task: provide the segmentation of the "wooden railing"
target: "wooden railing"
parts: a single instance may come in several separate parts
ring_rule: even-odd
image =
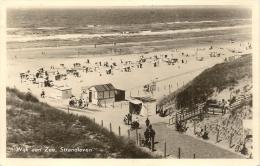
[[[230,110],[233,110],[238,108],[244,105],[245,104],[250,103],[248,102],[252,101],[252,94],[250,93],[246,94],[243,94],[237,97],[236,96],[236,101],[229,106]]]
[[[205,105],[205,101],[204,103],[197,104],[193,110],[189,111],[182,111],[176,112],[175,116],[174,116],[169,119],[169,125],[171,125],[177,122],[183,122],[190,119],[206,113],[206,110],[203,109]]]

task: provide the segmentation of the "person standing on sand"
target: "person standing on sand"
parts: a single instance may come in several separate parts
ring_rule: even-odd
[[[150,146],[150,141],[149,143],[150,139],[150,135],[149,128],[147,127],[144,133],[145,141],[145,146],[151,147]]]

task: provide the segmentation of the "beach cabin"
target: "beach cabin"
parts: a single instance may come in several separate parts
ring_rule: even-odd
[[[156,82],[152,81],[154,82],[152,82],[149,84],[144,85],[143,89],[144,88],[143,90],[147,92],[151,92],[156,91]]]
[[[55,90],[53,94],[53,97],[59,99],[67,99],[71,97],[72,95],[72,88],[64,86],[55,86],[54,89]]]
[[[84,99],[85,101],[93,103],[93,92],[99,93],[99,96],[102,96],[101,91],[98,92],[95,87],[93,91],[93,86],[86,86],[81,88],[82,93],[81,94],[81,99]],[[118,102],[126,100],[125,99],[125,91],[120,89],[115,89],[113,90],[113,87],[111,87],[111,91],[115,91],[114,92],[114,102]],[[94,105],[96,102],[94,98],[94,100]],[[111,95],[112,97],[113,99],[113,94]],[[109,102],[111,101],[107,101],[105,102]],[[101,100],[103,99],[98,99]],[[103,103],[104,105],[104,100]],[[92,91],[91,89],[92,87]],[[105,92],[104,93],[105,95]]]
[[[38,85],[38,87],[45,87],[45,79],[43,78],[38,78],[37,77],[36,82]]]
[[[143,103],[139,100],[135,99],[129,99],[129,113],[131,114],[135,114],[139,115],[140,114],[143,107]]]
[[[26,73],[20,73],[20,76],[21,80],[24,79],[26,79],[27,75]]]
[[[135,114],[140,115],[146,117],[148,117],[152,115],[155,115],[156,113],[156,112],[152,110],[155,110],[156,108],[156,99],[154,99],[150,97],[135,97],[128,99],[129,103],[129,113],[131,114]]]
[[[89,103],[90,102],[97,105],[103,105],[109,103],[115,102],[115,92],[116,90],[114,86],[110,83],[108,84],[95,85],[88,88],[89,99]]]
[[[79,63],[75,63],[73,64],[74,68],[79,67],[81,67],[81,64]]]
[[[75,69],[67,69],[66,72],[66,74],[73,74],[74,73],[78,71]]]

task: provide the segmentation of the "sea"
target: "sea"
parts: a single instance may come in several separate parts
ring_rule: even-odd
[[[251,10],[246,8],[230,6],[232,7],[215,6],[211,7],[205,6],[174,7],[145,7],[99,8],[28,8],[17,9],[11,8],[7,10],[7,43],[25,43],[44,42],[62,40],[70,41],[74,42],[79,39],[84,40],[93,40],[102,38],[121,37],[132,38],[140,36],[144,36],[144,37],[165,35],[195,33],[202,32],[228,30],[237,30],[251,27],[252,19],[251,21],[252,14]]]

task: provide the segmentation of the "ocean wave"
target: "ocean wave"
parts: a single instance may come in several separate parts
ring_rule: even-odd
[[[210,20],[196,21],[182,21],[168,22],[165,24],[196,24],[209,23],[213,23],[227,21],[249,21],[252,19],[247,18],[249,19],[233,19],[219,20]]]
[[[211,20],[193,21],[183,21],[165,22],[153,23],[154,25],[159,24],[195,24],[210,23],[226,21],[249,21],[252,19],[248,18],[244,18],[246,19],[235,19],[217,20]],[[46,30],[56,30],[65,29],[69,27],[31,27],[33,28],[25,27],[7,27],[7,31],[9,32],[14,31],[31,30],[31,29]],[[102,25],[98,25],[90,24],[88,25],[76,27],[73,27],[73,29],[87,29],[96,27],[100,27]]]
[[[34,29],[43,30],[55,30],[64,29],[66,27],[39,27]]]
[[[156,31],[143,31],[132,33],[115,33],[95,34],[71,34],[51,35],[47,36],[33,35],[7,35],[7,41],[10,42],[26,42],[33,41],[52,40],[66,40],[85,39],[97,38],[108,37],[114,37],[119,36],[117,37],[124,36],[142,36],[161,35],[166,35],[182,33],[202,32],[212,31],[221,30],[242,29],[240,28],[249,28],[252,26],[250,25],[240,25],[236,26],[231,26],[204,28],[185,29],[177,30]]]
[[[57,30],[65,28],[66,27],[40,27],[34,28],[36,27],[32,28],[26,27],[23,27],[19,28],[7,28],[7,32],[12,32],[19,31],[30,30],[34,29],[43,30]]]

